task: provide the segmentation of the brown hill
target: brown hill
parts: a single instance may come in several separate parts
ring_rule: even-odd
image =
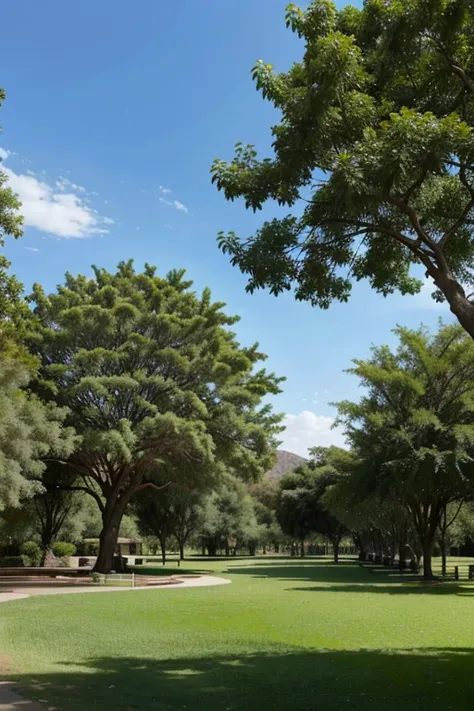
[[[275,479],[279,479],[289,472],[293,470],[300,465],[307,461],[306,459],[294,453],[283,450],[277,450],[277,460],[273,468],[264,475]]]

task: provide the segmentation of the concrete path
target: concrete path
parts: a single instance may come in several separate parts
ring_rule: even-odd
[[[47,711],[47,707],[41,706],[35,702],[29,701],[18,695],[14,690],[14,686],[8,682],[0,682],[0,711]]]
[[[65,594],[123,592],[133,593],[143,591],[174,589],[179,588],[202,587],[221,585],[230,583],[231,581],[227,579],[209,575],[201,575],[203,576],[188,578],[184,577],[181,579],[177,578],[177,582],[164,585],[146,586],[134,588],[106,586],[96,586],[90,585],[84,586],[76,585],[56,587],[53,585],[46,587],[28,587],[26,588],[11,586],[8,591],[0,591],[0,603],[15,600],[23,599],[32,596]]]

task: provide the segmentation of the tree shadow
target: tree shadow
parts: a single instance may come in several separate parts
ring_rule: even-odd
[[[326,592],[363,593],[367,594],[374,593],[393,595],[410,595],[417,594],[472,596],[474,595],[474,585],[453,583],[448,581],[430,582],[411,582],[401,583],[399,581],[388,584],[369,584],[365,583],[355,584],[342,584],[299,587],[287,588],[291,591],[306,592]]]
[[[338,564],[328,563],[314,563],[301,561],[301,562],[284,565],[269,565],[241,566],[228,566],[227,571],[230,575],[246,575],[255,578],[277,578],[283,581],[288,580],[298,581],[338,583],[351,582],[366,582],[368,575],[367,571],[354,562],[342,562]]]
[[[295,648],[289,651],[237,656],[214,656],[160,660],[145,658],[97,658],[74,664],[58,664],[55,672],[38,675],[33,679],[28,675],[17,675],[14,679],[27,697],[39,700],[62,711],[83,711],[88,708],[100,711],[164,710],[223,711],[312,711],[316,709],[335,711],[340,709],[386,711],[439,711],[447,709],[471,711],[473,706],[474,682],[472,675],[474,652],[472,648],[431,648],[404,650],[360,650],[356,651],[310,650]]]

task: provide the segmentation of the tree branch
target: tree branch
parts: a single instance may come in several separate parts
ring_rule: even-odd
[[[102,514],[105,509],[105,507],[98,493],[86,487],[76,486],[67,486],[59,485],[59,487],[65,490],[71,491],[84,492],[88,494],[93,497],[96,501]]]

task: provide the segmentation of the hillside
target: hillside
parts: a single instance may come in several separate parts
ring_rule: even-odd
[[[296,468],[298,466],[308,460],[294,453],[283,450],[277,450],[277,460],[273,468],[265,474],[271,478],[279,479],[289,472]]]

